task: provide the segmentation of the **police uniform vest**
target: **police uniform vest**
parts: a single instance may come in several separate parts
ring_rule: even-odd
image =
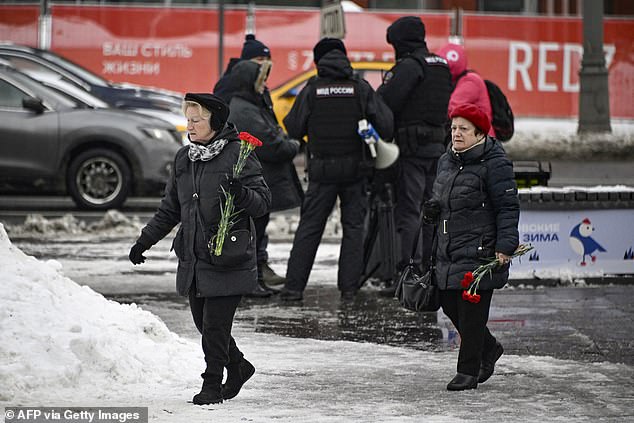
[[[308,160],[309,178],[314,181],[329,182],[343,182],[358,179],[361,175],[360,163],[364,168],[364,151],[367,147],[357,132],[358,122],[362,117],[361,101],[366,100],[360,98],[362,93],[356,80],[335,80],[324,78],[315,78],[308,82],[312,91],[310,108],[311,112],[308,121]]]
[[[443,126],[447,120],[447,113],[448,105],[452,90],[451,79],[451,75],[446,60],[438,56],[432,54],[428,54],[423,56],[413,55],[408,57],[417,61],[422,66],[424,74],[424,79],[421,84],[417,85],[409,97],[401,112],[397,118],[396,125],[398,128],[415,125],[420,125]]]
[[[335,81],[327,79],[317,78],[311,82],[312,95],[311,112],[308,121],[308,134],[309,148],[312,154],[322,157],[361,154],[361,140],[357,132],[358,123],[362,114],[360,106],[359,91],[356,81],[352,80]]]

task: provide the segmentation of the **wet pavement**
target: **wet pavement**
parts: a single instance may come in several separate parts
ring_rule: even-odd
[[[548,356],[586,362],[607,361],[634,365],[634,285],[602,285],[543,287],[537,286],[512,287],[497,291],[493,299],[489,323],[490,330],[502,342],[508,354]],[[447,351],[457,349],[459,337],[449,320],[441,313],[412,313],[401,308],[394,299],[379,296],[376,287],[367,283],[353,302],[341,302],[335,281],[338,244],[322,244],[302,302],[285,303],[274,297],[267,299],[244,298],[236,316],[234,331],[238,335],[245,332],[324,340],[340,340],[396,346],[428,351]],[[169,252],[170,240],[164,240],[148,252],[146,265],[133,267],[127,261],[130,239],[93,239],[77,240],[15,240],[15,244],[27,253],[41,259],[54,259],[62,263],[65,275],[79,283],[88,285],[110,298],[123,303],[136,303],[159,316],[173,332],[188,337],[197,337],[186,300],[174,293],[176,259]],[[282,274],[290,248],[290,243],[271,243],[269,250],[271,266]]]

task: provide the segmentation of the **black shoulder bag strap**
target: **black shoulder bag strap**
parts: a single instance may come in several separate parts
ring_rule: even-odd
[[[437,225],[433,225],[432,247],[431,251],[430,264],[430,270],[433,270],[435,267],[436,259],[437,237]],[[423,223],[422,218],[418,227],[416,236],[413,244],[409,262],[409,266],[413,266],[416,251],[420,238],[423,228],[424,223]]]
[[[192,181],[193,191],[194,191],[192,196],[195,207],[195,213],[197,217],[198,222],[200,225],[202,230],[205,237],[207,237],[206,226],[203,221],[201,212],[200,207],[200,202],[199,195],[197,187],[195,175],[196,169],[195,162],[192,162]]]

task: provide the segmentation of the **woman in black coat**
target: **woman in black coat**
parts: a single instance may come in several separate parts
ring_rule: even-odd
[[[182,148],[177,152],[171,177],[166,186],[165,194],[157,211],[145,227],[128,255],[133,264],[145,262],[144,252],[168,234],[176,225],[181,224],[173,242],[173,248],[178,258],[177,290],[180,295],[188,296],[193,319],[202,336],[202,345],[206,363],[201,392],[193,397],[193,404],[221,403],[223,399],[234,398],[242,386],[253,374],[256,369],[243,356],[231,335],[234,314],[242,296],[252,291],[256,285],[255,233],[253,219],[268,213],[271,199],[269,190],[263,179],[259,162],[254,154],[250,154],[239,179],[232,179],[232,168],[237,160],[241,143],[234,125],[226,122],[230,109],[221,99],[211,94],[195,94],[187,93],[182,109],[187,119],[191,144]],[[238,218],[231,230],[246,234],[245,242],[236,248],[242,257],[236,262],[227,263],[226,258],[241,238],[230,236],[224,241],[223,254],[217,257],[209,254],[208,241],[221,216],[220,204],[224,200],[223,189],[234,195]],[[227,381],[222,385],[223,371],[227,367]]]
[[[491,334],[486,326],[493,290],[504,286],[507,282],[510,258],[518,246],[519,202],[512,164],[498,141],[487,136],[491,124],[484,112],[471,104],[464,104],[455,108],[450,114],[452,142],[447,151],[440,159],[431,202],[425,203],[424,214],[426,221],[437,223],[436,276],[441,293],[441,303],[444,313],[449,317],[461,336],[461,340],[457,368],[457,374],[447,386],[447,390],[477,389],[477,384],[485,382],[493,373],[495,363],[503,353],[503,347]],[[477,292],[480,296],[479,302],[473,302],[463,299],[464,288],[461,283],[465,275],[493,258],[498,259],[499,265],[491,274],[485,274],[481,280]]]
[[[271,191],[272,200],[270,212],[279,211],[299,207],[303,200],[303,191],[293,161],[300,149],[300,142],[289,137],[280,126],[271,108],[267,106],[264,95],[266,78],[269,68],[254,61],[244,60],[235,65],[232,70],[232,83],[235,88],[230,104],[229,120],[234,123],[239,131],[247,131],[262,141],[263,145],[255,151],[262,165],[264,178]],[[271,215],[267,214],[255,220],[258,255],[258,287],[249,295],[262,297],[271,295],[272,290],[265,285],[263,278],[263,268],[267,265],[268,255],[266,250],[268,238],[265,231]]]

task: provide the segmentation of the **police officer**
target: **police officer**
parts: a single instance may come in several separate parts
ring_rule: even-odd
[[[307,134],[308,165],[309,183],[302,206],[299,225],[295,235],[286,273],[286,283],[280,295],[283,300],[301,300],[327,220],[338,197],[340,201],[343,236],[341,244],[338,274],[338,287],[344,300],[352,300],[357,292],[363,265],[362,260],[364,220],[367,209],[366,185],[368,176],[372,174],[373,164],[368,147],[357,132],[359,120],[365,118],[372,124],[382,138],[391,139],[393,130],[393,116],[389,109],[366,81],[354,75],[342,40],[324,37],[313,48],[314,61],[317,66],[317,76],[310,79],[298,96],[291,110],[284,120],[290,138],[301,139]]]
[[[396,63],[386,75],[377,92],[393,112],[395,121],[395,137],[400,150],[396,195],[395,220],[397,233],[400,240],[400,257],[397,270],[402,269],[409,260],[419,223],[422,204],[431,197],[433,183],[435,178],[438,159],[445,151],[445,125],[447,121],[447,110],[452,88],[450,71],[445,59],[429,52],[425,40],[425,27],[420,18],[411,15],[397,19],[387,30],[387,40],[395,49]],[[426,226],[423,231],[422,265],[426,268],[431,252],[432,228]],[[385,293],[393,293],[394,284]],[[420,246],[416,258],[420,263]]]

